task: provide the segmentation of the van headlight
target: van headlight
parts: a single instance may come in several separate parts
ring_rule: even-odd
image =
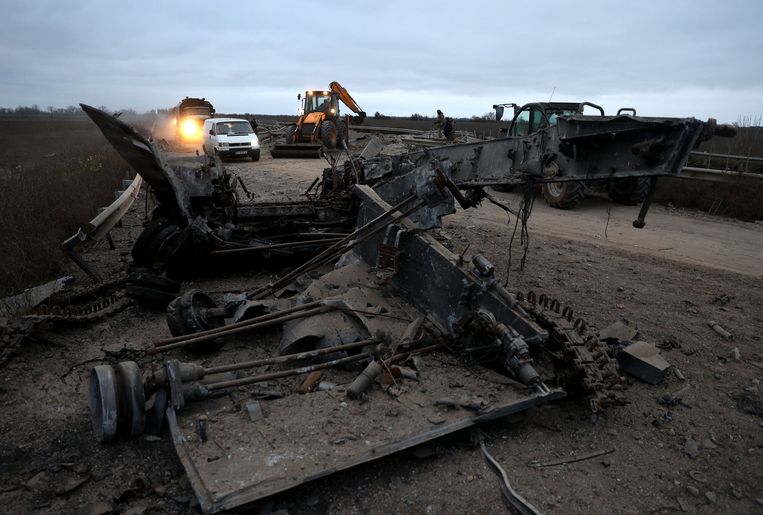
[[[251,146],[254,147],[259,146],[259,143],[257,138],[256,138],[252,141],[251,142]]]

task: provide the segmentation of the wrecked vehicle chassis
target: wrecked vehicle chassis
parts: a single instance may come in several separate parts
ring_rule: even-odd
[[[674,137],[675,146],[662,148],[661,143],[641,152],[632,124],[621,130],[625,135],[612,146],[627,149],[637,158],[628,158],[620,171],[591,168],[595,153],[606,154],[603,131],[594,130],[572,145],[572,156],[558,161],[537,157],[546,167],[520,167],[552,142],[497,141],[481,145],[455,146],[392,159],[381,157],[347,165],[339,173],[356,173],[351,192],[358,204],[356,232],[366,228],[362,238],[340,239],[328,248],[344,252],[333,271],[315,280],[305,292],[333,291],[319,300],[341,299],[345,314],[380,309],[364,315],[368,320],[388,315],[407,321],[426,318],[426,337],[405,340],[406,323],[382,337],[364,323],[369,334],[341,343],[363,343],[366,336],[375,337],[379,346],[346,355],[368,364],[359,377],[357,368],[343,382],[356,381],[375,363],[387,368],[393,385],[366,394],[369,403],[356,405],[349,388],[330,387],[305,395],[273,400],[258,408],[229,395],[186,407],[182,374],[172,360],[166,361],[163,389],[168,405],[165,414],[179,455],[204,510],[210,512],[235,507],[341,469],[403,449],[487,419],[526,409],[570,392],[581,391],[590,396],[593,412],[605,404],[618,402],[622,379],[606,348],[568,308],[542,294],[511,295],[496,281],[492,264],[480,254],[467,259],[447,251],[423,229],[439,226],[440,217],[453,211],[456,202],[466,209],[487,197],[482,186],[502,181],[515,183],[549,180],[571,180],[596,173],[653,176],[678,174],[688,151],[710,127],[695,120],[644,122],[649,133],[662,126],[665,138]],[[112,380],[96,378],[90,393],[96,431],[111,423],[124,435],[133,433],[135,425],[124,422],[139,419],[147,398],[125,403],[124,387]],[[437,365],[449,362],[448,355],[479,370],[469,382],[465,399],[446,398],[450,374],[463,375],[456,366],[443,373]],[[192,385],[196,396],[208,400],[211,392],[255,384],[260,378],[253,376]],[[403,412],[406,423],[392,424],[379,433],[345,436],[353,420],[373,420],[376,431]],[[390,365],[399,359],[417,370],[409,381],[396,381]],[[262,299],[274,292],[273,284],[247,295],[242,301]],[[341,285],[339,279],[355,266],[363,280]],[[358,304],[358,299],[370,299],[380,289],[389,300]],[[297,306],[317,297],[307,294],[294,298]],[[327,338],[327,334],[310,334],[307,342]],[[485,383],[503,385],[493,392]],[[506,167],[496,171],[495,161],[503,162]],[[639,217],[642,227],[648,201]],[[318,323],[329,334],[333,327]],[[525,154],[510,149],[519,144]],[[329,430],[335,419],[338,431]],[[334,264],[328,259],[316,265]],[[284,423],[295,415],[294,424]],[[337,375],[349,372],[332,369]]]

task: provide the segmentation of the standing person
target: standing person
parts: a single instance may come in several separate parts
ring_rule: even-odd
[[[455,137],[454,122],[452,118],[448,117],[449,118],[445,118],[442,128],[442,130],[444,133],[446,140],[453,143]]]
[[[438,133],[437,137],[442,139],[443,135],[443,130],[445,122],[445,118],[443,112],[439,109],[437,109],[437,116],[435,121],[434,126]]]

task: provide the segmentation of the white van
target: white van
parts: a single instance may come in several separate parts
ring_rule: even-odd
[[[260,147],[258,138],[248,120],[231,118],[210,118],[204,121],[203,132],[204,137],[203,148],[206,155],[218,155],[222,158],[227,157],[249,157],[254,161],[258,161],[260,157]]]

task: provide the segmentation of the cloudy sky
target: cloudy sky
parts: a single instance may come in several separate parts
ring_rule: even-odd
[[[140,111],[171,106],[184,96],[205,96],[222,112],[297,113],[296,92],[327,87],[332,79],[344,84],[365,111],[396,115],[433,114],[438,107],[453,117],[487,113],[495,102],[548,101],[589,100],[603,105],[607,112],[631,105],[644,115],[714,117],[725,123],[763,115],[763,2],[724,0],[557,1],[381,1],[281,2],[68,1],[0,0],[4,23],[0,36],[0,106],[64,106],[83,102],[112,109],[133,108]]]

